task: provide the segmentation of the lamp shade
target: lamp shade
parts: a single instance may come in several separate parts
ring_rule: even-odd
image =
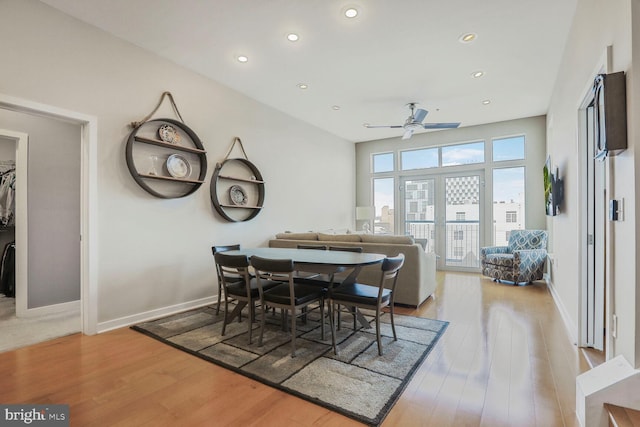
[[[356,220],[369,220],[373,218],[373,207],[367,206],[363,206],[365,207],[356,207]]]

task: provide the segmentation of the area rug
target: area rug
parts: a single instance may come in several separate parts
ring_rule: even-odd
[[[259,322],[253,323],[253,343],[248,345],[247,317],[245,312],[242,322],[235,321],[227,325],[225,337],[221,336],[222,314],[216,315],[214,307],[204,307],[133,326],[132,328],[172,346],[206,360],[369,425],[377,426],[383,421],[418,368],[436,344],[446,329],[448,322],[410,316],[394,315],[398,340],[394,342],[388,314],[383,314],[381,325],[384,355],[378,356],[375,328],[353,330],[353,321],[343,318],[342,328],[337,331],[338,355],[334,355],[331,345],[331,334],[327,323],[325,339],[322,339],[319,318],[314,312],[309,313],[306,322],[297,323],[296,358],[290,358],[291,346],[288,332],[282,330],[280,314],[269,314],[265,330],[263,345],[258,347]],[[372,313],[364,311],[365,318],[372,320]]]

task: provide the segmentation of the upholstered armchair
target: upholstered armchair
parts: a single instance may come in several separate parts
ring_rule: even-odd
[[[543,230],[513,230],[510,234],[508,246],[481,247],[481,258],[482,274],[496,280],[513,282],[517,284],[526,284],[543,278],[544,269],[547,256],[547,232]]]

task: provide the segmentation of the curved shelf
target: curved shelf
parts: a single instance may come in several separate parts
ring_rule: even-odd
[[[207,163],[206,152],[198,136],[185,124],[176,120],[163,118],[151,120],[141,124],[132,131],[128,138],[126,148],[126,159],[129,170],[136,183],[146,191],[156,197],[163,198],[177,198],[184,197],[193,193],[203,184],[207,171]],[[156,164],[159,160],[177,152],[188,153],[183,155],[190,158],[190,162],[198,172],[198,177],[176,178],[168,174],[163,163]],[[179,130],[181,135],[181,142],[193,145],[192,146],[170,143],[155,138],[159,127],[164,124],[169,124]],[[139,171],[139,166],[143,161],[146,166],[152,165],[149,172]],[[152,148],[143,149],[142,146],[148,146]],[[139,150],[145,154],[136,153]]]
[[[173,144],[158,140],[138,136],[134,136],[136,141],[144,143],[158,146],[171,149],[176,150],[194,153],[206,153],[205,149],[193,148],[176,144]]]
[[[239,158],[234,159],[228,159],[221,163],[217,164],[211,180],[210,189],[212,203],[215,209],[221,217],[228,221],[233,222],[247,221],[256,217],[262,209],[264,201],[265,191],[265,183],[262,176],[256,166],[247,159]],[[221,200],[221,196],[228,192],[228,188],[221,184],[219,189],[219,182],[224,180],[253,184],[253,196],[248,198],[251,203],[246,205],[229,203]],[[235,169],[243,170],[251,178],[220,173],[225,169]],[[227,209],[235,211],[242,210],[248,210],[248,215],[242,218],[235,215],[230,215]]]

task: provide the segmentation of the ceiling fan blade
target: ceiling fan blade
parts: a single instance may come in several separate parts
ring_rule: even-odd
[[[365,125],[366,128],[403,128],[403,125],[367,125],[369,124]]]
[[[426,123],[422,125],[425,129],[450,129],[457,128],[459,127],[461,123]]]
[[[428,113],[428,111],[423,109],[416,109],[414,115],[414,122],[420,123],[424,120]]]
[[[413,129],[409,129],[407,130],[406,130],[401,139],[403,140],[410,139],[413,133]]]

